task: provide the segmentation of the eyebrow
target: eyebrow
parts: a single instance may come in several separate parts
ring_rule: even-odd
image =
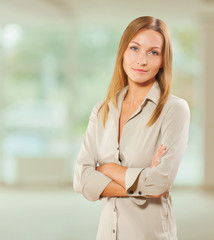
[[[140,46],[141,46],[138,42],[132,41],[129,43],[134,43]],[[159,47],[151,47],[151,49],[156,48],[162,49]]]

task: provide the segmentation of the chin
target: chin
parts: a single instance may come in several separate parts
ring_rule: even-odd
[[[147,85],[151,84],[155,81],[154,77],[153,79],[148,79],[144,80],[140,79],[129,80],[132,81],[132,82],[137,84],[140,85]]]

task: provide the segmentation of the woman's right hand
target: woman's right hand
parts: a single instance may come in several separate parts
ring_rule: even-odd
[[[154,155],[152,161],[150,168],[151,166],[151,168],[158,165],[160,162],[161,158],[166,152],[166,147],[161,144],[157,151]]]

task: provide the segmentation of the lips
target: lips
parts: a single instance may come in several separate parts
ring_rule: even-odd
[[[147,71],[140,69],[135,69],[133,68],[134,71],[140,73],[146,73]]]

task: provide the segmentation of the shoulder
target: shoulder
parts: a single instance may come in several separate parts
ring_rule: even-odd
[[[91,113],[95,114],[95,116],[98,112],[103,103],[103,101],[100,101],[96,103],[93,107]]]
[[[189,106],[186,100],[174,95],[170,95],[165,105],[165,107],[169,110],[177,111],[188,112],[190,111]]]
[[[97,121],[97,116],[99,115],[97,115],[100,108],[103,104],[103,101],[100,101],[96,103],[93,107],[91,111],[90,118],[90,120]]]
[[[188,104],[186,100],[174,95],[170,95],[166,103],[165,104],[164,108],[166,116],[171,116],[172,118],[183,119],[189,119],[190,117],[190,109]]]

